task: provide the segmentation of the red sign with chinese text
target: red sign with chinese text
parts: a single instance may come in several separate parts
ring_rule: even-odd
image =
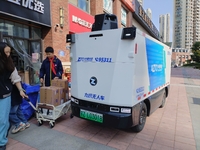
[[[69,28],[70,32],[76,33],[85,32],[90,32],[92,28],[92,24],[94,23],[94,16],[91,15],[80,9],[76,7],[71,4],[68,4],[69,16],[68,15],[69,19]]]

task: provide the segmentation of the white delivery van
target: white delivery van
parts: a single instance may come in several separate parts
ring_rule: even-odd
[[[142,130],[146,121],[146,117],[153,113],[158,108],[164,106],[167,97],[169,93],[171,60],[171,49],[167,46],[134,27],[129,27],[127,28],[123,28],[103,30],[96,31],[85,33],[72,34],[67,36],[67,41],[71,43],[71,55],[72,59],[71,64],[71,106],[72,112],[71,117],[73,116],[118,128],[132,128],[136,133]]]

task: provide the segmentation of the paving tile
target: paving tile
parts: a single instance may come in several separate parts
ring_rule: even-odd
[[[144,129],[139,133],[148,134],[146,135],[151,135],[155,136],[157,131],[145,128],[147,127],[145,125]]]
[[[119,150],[126,150],[128,148],[129,144],[129,143],[118,140],[116,140],[112,139],[107,145],[111,147],[115,148]]]
[[[159,126],[157,125],[152,125],[147,123],[146,125],[145,123],[145,128],[151,130],[157,131]]]
[[[161,138],[157,136],[156,136],[153,142],[154,143],[160,144],[163,145],[170,147],[172,147],[173,149],[174,144],[174,140],[170,140],[165,138]]]
[[[164,133],[175,134],[175,128],[171,128],[164,126],[160,126],[158,129],[158,131]]]
[[[147,148],[145,149],[150,149],[152,145],[152,142],[146,141],[142,139],[134,138],[132,142],[130,143],[141,147]]]
[[[179,142],[176,142],[175,140],[175,145],[174,149],[185,150],[196,150],[196,147],[192,145],[187,144]]]
[[[103,129],[94,136],[89,140],[93,141],[103,144],[107,145],[111,140],[117,132],[116,130],[112,131],[108,129],[106,130],[107,129]]]
[[[13,145],[17,143],[18,141],[15,140],[11,138],[8,138],[8,142],[7,145]]]
[[[129,135],[128,135],[125,133],[121,132],[117,132],[113,137],[112,140],[119,141],[126,143],[131,143],[134,137],[135,136]]]
[[[150,135],[142,133],[138,133],[136,136],[137,139],[140,139],[146,141],[153,142],[155,137],[154,135]]]
[[[79,132],[81,131],[76,129],[76,128],[69,127],[64,129],[63,130],[62,132],[72,135],[74,135],[78,133]]]
[[[196,146],[196,143],[194,138],[191,138],[179,136],[175,136],[175,141],[178,142],[187,144],[191,145]]]
[[[66,126],[60,124],[56,124],[53,129],[61,132],[66,129]]]
[[[130,144],[127,149],[128,150],[150,150],[150,148],[146,148],[139,146],[138,146],[134,144]]]
[[[179,136],[190,138],[194,138],[194,135],[193,130],[187,130],[184,128],[181,129],[181,128],[177,129],[176,130],[176,135]]]
[[[173,147],[169,147],[161,144],[153,143],[152,148],[151,146],[151,150],[173,150]]]
[[[176,128],[178,128],[179,130],[179,128],[187,130],[191,130],[192,129],[193,131],[192,123],[185,124],[181,123],[176,122],[178,123],[176,123]]]
[[[151,118],[151,116],[147,118],[146,124],[148,124],[158,126],[160,123],[160,119],[155,119]]]
[[[8,145],[6,148],[6,150],[29,150],[33,148],[29,146],[19,142],[18,142],[13,145]]]
[[[75,136],[86,139],[87,140],[91,139],[95,134],[96,133],[92,133],[87,131],[81,131],[77,133],[76,132]]]
[[[161,122],[159,126],[159,130],[161,127],[162,129],[175,130],[175,123],[171,124],[165,122]]]
[[[158,132],[160,131],[157,132],[155,137],[163,139],[174,140],[175,138],[175,134],[168,133]]]

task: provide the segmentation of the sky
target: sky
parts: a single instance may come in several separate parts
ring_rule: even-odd
[[[145,11],[148,8],[150,8],[152,12],[152,21],[157,28],[159,32],[159,16],[162,15],[169,13],[170,15],[170,41],[172,41],[172,35],[173,31],[172,33],[173,27],[173,0],[143,0],[143,7]]]

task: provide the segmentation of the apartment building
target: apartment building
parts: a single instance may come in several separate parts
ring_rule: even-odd
[[[195,0],[194,3],[194,12],[193,27],[194,29],[193,32],[194,30],[193,34],[194,42],[199,41],[200,41],[200,1],[199,0]]]
[[[196,41],[200,41],[200,1],[198,0],[175,0],[174,3],[174,25],[173,42],[173,46],[176,50],[176,48],[185,49],[187,50],[187,52],[186,56],[191,54],[191,48]],[[176,55],[179,55],[183,57],[181,57],[179,58],[184,58],[182,54],[181,52],[176,52]],[[185,60],[184,63],[187,63]]]
[[[165,43],[168,42],[169,42],[170,38],[170,14],[165,14],[167,15],[160,15],[159,18],[159,30],[161,38],[161,41]]]
[[[194,40],[194,29],[195,31],[194,24],[194,20],[196,20],[194,13],[195,12],[195,8],[199,6],[195,6],[194,4],[198,4],[195,2],[199,0],[175,0],[174,3],[174,25],[173,44],[174,44],[173,47],[176,48],[184,48],[190,50],[193,44]]]

